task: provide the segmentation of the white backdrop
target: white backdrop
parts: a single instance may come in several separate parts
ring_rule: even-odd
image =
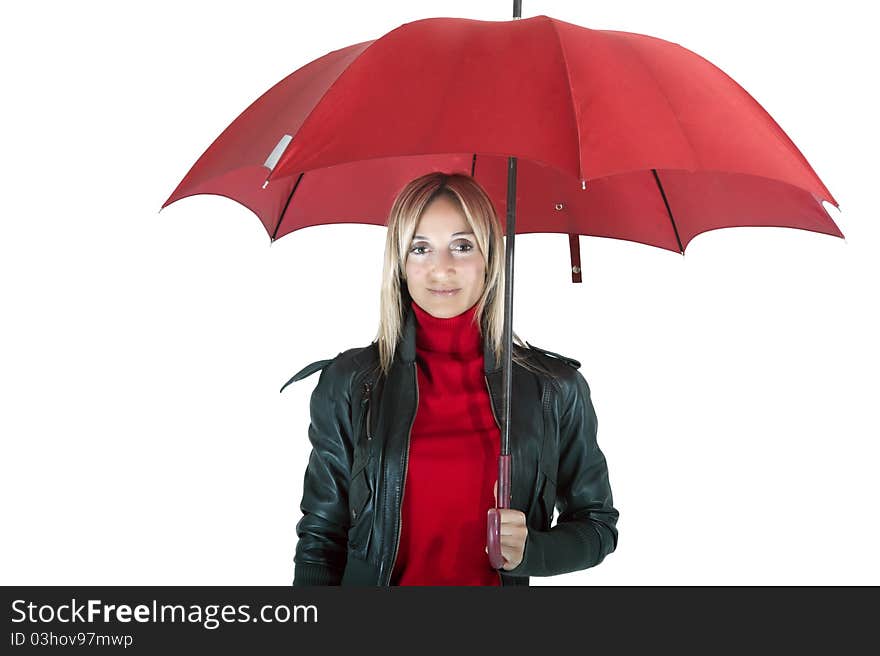
[[[505,21],[512,2],[155,2],[16,3],[2,8],[2,182],[0,401],[3,584],[290,584],[308,442],[308,400],[318,376],[277,391],[304,364],[371,341],[376,331],[384,227],[349,225],[304,229],[273,244],[254,214],[226,198],[200,196],[157,210],[205,148],[254,99],[292,71],[333,49],[378,37],[406,21],[441,15]],[[763,105],[799,147],[842,206],[830,212],[848,239],[783,228],[734,228],[705,233],[694,240],[685,256],[621,240],[582,238],[584,284],[570,283],[567,238],[560,235],[524,235],[517,239],[515,329],[525,340],[579,359],[592,392],[619,518],[619,548],[595,569],[533,581],[533,585],[666,584],[880,584],[878,494],[877,343],[878,221],[873,192],[877,184],[877,40],[859,2],[738,2],[729,6],[693,1],[570,2],[525,0],[524,17],[545,14],[584,26],[652,34],[694,50],[725,70]]]

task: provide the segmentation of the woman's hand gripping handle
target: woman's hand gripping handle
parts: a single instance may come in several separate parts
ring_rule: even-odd
[[[487,551],[491,566],[496,569],[503,568],[509,570],[515,568],[522,560],[527,533],[524,512],[510,509],[510,455],[501,455],[499,459],[499,476],[495,486],[496,508],[488,510],[487,519]]]

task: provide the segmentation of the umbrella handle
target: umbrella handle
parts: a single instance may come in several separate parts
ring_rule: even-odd
[[[500,569],[505,561],[501,551],[501,537],[500,533],[501,523],[501,515],[499,509],[510,507],[510,455],[500,455],[499,460],[499,468],[497,500],[497,508],[490,510],[487,516],[487,549],[491,566],[495,569]]]

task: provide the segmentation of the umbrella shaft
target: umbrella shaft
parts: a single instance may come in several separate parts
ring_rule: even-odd
[[[516,218],[516,193],[517,157],[508,157],[507,217],[505,259],[503,350],[503,418],[501,442],[501,456],[509,455],[509,443],[511,410],[510,405],[512,384],[512,329],[514,266],[515,228]]]

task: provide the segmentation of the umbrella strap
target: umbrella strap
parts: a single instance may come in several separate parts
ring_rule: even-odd
[[[571,264],[572,283],[582,283],[581,272],[581,262],[579,240],[579,234],[569,234],[569,240]]]

